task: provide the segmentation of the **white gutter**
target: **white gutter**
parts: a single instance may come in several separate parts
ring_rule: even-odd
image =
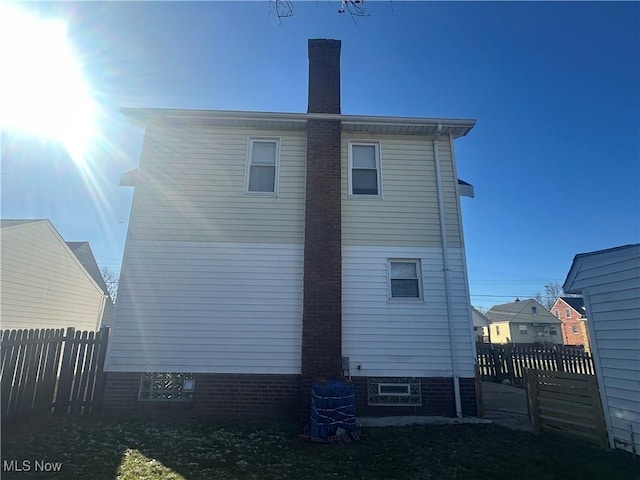
[[[436,180],[439,211],[444,273],[445,287],[447,307],[447,314],[449,330],[449,338],[451,354],[452,377],[454,386],[454,390],[456,414],[457,418],[462,418],[462,413],[460,389],[457,361],[456,348],[454,336],[454,330],[452,304],[452,300],[450,284],[449,262],[448,255],[448,243],[445,219],[443,191],[441,181],[441,175],[438,140],[437,134],[433,140],[433,144],[436,174]],[[438,134],[441,130],[441,124],[438,124]]]

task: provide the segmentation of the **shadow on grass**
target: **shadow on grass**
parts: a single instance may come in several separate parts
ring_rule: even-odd
[[[297,437],[297,423],[265,421],[224,422],[190,418],[178,419],[120,417],[103,415],[81,416],[66,415],[38,418],[5,427],[2,433],[2,460],[6,460],[31,461],[31,472],[2,471],[2,478],[126,479],[282,479],[311,479],[342,478],[351,480],[394,479],[551,479],[639,479],[640,463],[623,452],[606,451],[572,439],[513,431],[493,425],[443,425],[366,429],[360,442],[327,445],[306,443]],[[62,463],[61,472],[34,472],[35,460]]]

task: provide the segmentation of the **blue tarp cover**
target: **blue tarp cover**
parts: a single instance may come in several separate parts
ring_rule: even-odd
[[[335,436],[338,428],[343,428],[347,434],[356,431],[355,416],[355,393],[353,384],[346,382],[333,380],[323,383],[314,382],[312,386],[311,401],[311,410],[310,433],[311,437],[326,439],[330,436]]]

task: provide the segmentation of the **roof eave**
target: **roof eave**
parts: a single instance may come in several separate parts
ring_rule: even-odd
[[[238,121],[248,123],[275,122],[289,128],[304,128],[308,120],[335,120],[341,122],[344,131],[362,131],[371,133],[416,134],[436,135],[438,134],[451,135],[455,138],[467,135],[477,122],[473,119],[459,119],[404,117],[346,115],[338,114],[265,112],[241,111],[168,109],[139,108],[122,107],[121,112],[132,122],[143,127],[153,122],[180,121],[198,121],[202,123],[227,123],[231,126],[237,125]]]

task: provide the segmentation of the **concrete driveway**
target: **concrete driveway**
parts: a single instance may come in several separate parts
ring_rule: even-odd
[[[489,382],[482,382],[482,395],[484,407],[484,418],[492,421],[497,424],[510,428],[519,430],[534,431],[533,427],[528,416],[526,394],[525,389],[512,386]]]

